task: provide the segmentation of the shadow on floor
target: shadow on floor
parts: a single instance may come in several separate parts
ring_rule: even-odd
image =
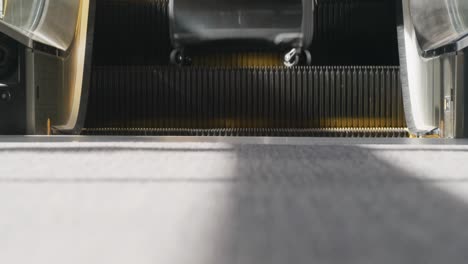
[[[246,180],[234,186],[230,195],[232,199],[226,220],[218,227],[219,235],[210,263],[329,263],[333,264],[344,263],[351,264],[374,263],[384,264],[445,263],[465,263],[468,258],[468,229],[464,228],[468,220],[468,205],[434,185],[434,182],[422,179],[375,155],[375,151],[356,146],[245,146],[236,149],[238,158],[235,175]],[[412,152],[401,152],[408,157],[407,162],[419,162]],[[452,170],[461,164],[434,164],[434,166],[445,166]],[[430,177],[431,167],[421,173]],[[437,151],[431,155],[443,155],[443,152]],[[443,183],[445,179],[435,179],[439,183]],[[461,182],[452,184],[465,184]]]

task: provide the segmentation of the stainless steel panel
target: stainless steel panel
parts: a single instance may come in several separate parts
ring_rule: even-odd
[[[82,96],[82,87],[86,86],[85,59],[86,54],[90,54],[87,44],[93,40],[88,38],[88,17],[94,17],[88,0],[81,0],[81,4],[76,34],[72,43],[64,57],[56,56],[36,50],[30,49],[26,51],[28,81],[27,85],[28,93],[28,116],[27,120],[28,124],[28,134],[35,135],[48,133],[49,121],[51,126],[61,126],[64,130],[75,127],[77,122],[82,97],[87,99],[87,96]],[[92,35],[92,30],[89,34]]]
[[[186,46],[207,42],[229,40],[250,40],[263,41],[276,45],[285,45],[300,48],[309,46],[312,40],[314,0],[246,0],[229,1],[211,0],[202,0],[198,1],[188,0],[171,0],[169,4],[172,38],[173,43],[176,48],[182,48]]]
[[[436,56],[440,54],[454,51],[458,51],[468,46],[468,1],[464,0],[411,0],[410,5],[412,21],[416,30],[417,37],[423,56],[427,57]]]
[[[402,0],[403,23],[398,28],[401,69],[401,76],[405,109],[405,113],[409,130],[414,134],[421,136],[436,133],[445,138],[462,137],[463,118],[464,92],[464,66],[464,55],[462,51],[455,53],[450,53],[430,59],[423,58],[420,54],[420,48],[419,44],[420,36],[417,31],[411,11],[414,6],[414,0]]]
[[[17,27],[26,31],[33,31],[37,25],[41,16],[45,2],[45,0],[11,0],[6,3],[3,20],[7,23]]]
[[[3,21],[0,22],[0,31],[14,38],[28,46],[32,45],[32,40],[54,47],[61,50],[67,50],[73,40],[76,27],[78,13],[80,5],[80,0],[9,0],[5,7]]]

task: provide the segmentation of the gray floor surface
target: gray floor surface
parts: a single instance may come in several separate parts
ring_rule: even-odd
[[[0,263],[95,264],[152,264],[156,263],[213,264],[311,263],[336,264],[395,264],[468,263],[468,141],[412,140],[276,139],[164,138],[38,138],[0,137]]]

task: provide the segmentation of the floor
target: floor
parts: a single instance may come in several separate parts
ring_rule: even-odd
[[[115,264],[184,263],[197,264],[240,263],[244,264],[283,263],[363,264],[466,263],[468,253],[468,141],[399,139],[221,138],[150,138],[24,137],[1,137],[0,142],[0,263],[95,264],[110,263]]]

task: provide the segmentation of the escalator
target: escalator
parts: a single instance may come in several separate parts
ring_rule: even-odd
[[[288,68],[282,65],[282,53],[272,49],[258,48],[251,45],[240,45],[228,50],[215,46],[198,49],[192,52],[190,65],[177,66],[170,63],[171,46],[168,0],[96,0],[90,88],[83,135],[189,135],[212,136],[319,136],[358,137],[409,137],[406,126],[401,87],[396,26],[397,8],[394,0],[319,0],[314,11],[314,37],[310,49],[312,59],[310,65],[303,64]]]

